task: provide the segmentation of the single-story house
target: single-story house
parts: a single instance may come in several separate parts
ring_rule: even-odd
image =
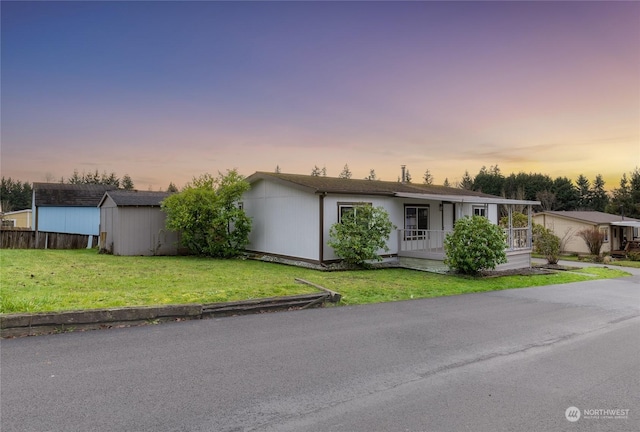
[[[604,241],[601,252],[605,253],[622,249],[625,239],[628,241],[638,238],[640,227],[640,220],[597,211],[546,211],[535,214],[533,218],[534,222],[548,228],[557,236],[565,240],[563,252],[585,254],[589,254],[589,250],[585,242],[578,234],[580,230],[598,228],[604,235]]]
[[[97,236],[99,233],[100,213],[97,207],[106,190],[116,190],[116,186],[104,185],[72,184],[56,183],[33,183],[33,190],[32,208],[33,216],[33,230],[41,232],[46,232],[91,235]]]
[[[408,258],[443,261],[445,257],[443,244],[446,234],[452,230],[456,220],[465,216],[482,215],[497,225],[502,214],[510,217],[516,209],[528,208],[531,215],[531,206],[540,203],[536,201],[514,200],[451,187],[370,180],[363,180],[277,173],[257,172],[247,178],[252,188],[244,194],[241,203],[246,214],[252,218],[252,230],[249,236],[247,251],[322,265],[340,259],[327,243],[331,226],[340,220],[342,214],[355,206],[366,204],[385,208],[397,230],[393,232],[388,241],[389,252],[382,256],[388,260],[402,260]],[[531,219],[527,228],[516,228],[511,225],[506,229],[507,237],[506,249],[509,262],[497,268],[501,269],[530,267],[531,261]]]
[[[31,229],[32,221],[32,209],[26,209],[24,210],[12,211],[1,214],[2,224],[2,228],[9,229]]]
[[[105,192],[98,205],[100,218],[100,239],[101,251],[118,255],[176,255],[178,251],[179,233],[167,230],[165,226],[166,214],[160,209],[161,202],[171,194],[167,192],[139,191],[112,190]]]

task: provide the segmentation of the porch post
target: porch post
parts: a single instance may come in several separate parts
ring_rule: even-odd
[[[513,206],[514,205],[510,204],[507,206],[508,210],[508,249],[513,249],[513,244],[514,240],[513,235]]]
[[[528,221],[527,241],[528,245],[526,245],[530,248],[532,248],[533,244],[532,239],[532,206],[533,205],[529,204],[527,205]]]

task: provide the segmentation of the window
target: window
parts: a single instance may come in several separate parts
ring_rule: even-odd
[[[423,231],[429,230],[429,206],[413,206],[407,205],[405,208],[405,220],[404,225],[406,238],[412,238],[418,236],[423,236],[427,234]]]
[[[341,223],[342,221],[342,217],[347,214],[351,212],[356,212],[358,206],[371,205],[373,205],[371,203],[361,202],[356,202],[352,203],[338,203],[338,222]]]
[[[473,208],[473,212],[474,216],[479,216],[486,217],[486,208],[483,206],[474,206]]]
[[[16,223],[16,220],[14,219],[2,219],[2,227],[7,228],[11,228],[15,227]]]
[[[600,230],[603,236],[603,242],[605,243],[609,242],[609,230],[606,228],[601,228]]]

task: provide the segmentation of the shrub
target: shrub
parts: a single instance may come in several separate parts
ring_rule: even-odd
[[[559,258],[561,239],[550,230],[539,224],[534,224],[533,229],[534,252],[535,252],[544,256],[549,264],[557,264]]]
[[[529,219],[528,216],[520,212],[514,212],[512,215],[512,228],[521,228],[528,227],[529,223]],[[509,228],[509,220],[508,216],[504,216],[500,218],[499,225],[504,228]]]
[[[627,255],[627,259],[631,261],[640,261],[640,252],[629,252]]]
[[[601,248],[604,242],[604,233],[600,231],[596,226],[592,228],[586,228],[577,232],[578,236],[580,236],[585,242],[589,250],[591,255],[599,256]]]
[[[394,226],[391,222],[387,212],[381,207],[374,207],[367,205],[354,207],[354,211],[344,214],[341,221],[332,225],[328,245],[332,247],[337,255],[348,263],[360,266],[366,266],[366,261],[373,260],[380,261],[379,250],[389,251],[386,243]]]
[[[505,248],[505,237],[502,229],[484,217],[478,216],[461,218],[455,223],[453,232],[447,235],[444,243],[446,254],[445,264],[464,274],[476,274],[483,270],[493,270],[498,264],[507,263]]]
[[[248,242],[248,237],[251,227],[251,221],[237,205],[242,195],[250,186],[236,170],[229,170],[226,175],[220,174],[215,178],[208,173],[196,178],[179,193],[171,195],[162,202],[162,210],[167,213],[167,228],[181,233],[181,243],[193,253],[199,255],[223,258],[227,258],[239,255]]]

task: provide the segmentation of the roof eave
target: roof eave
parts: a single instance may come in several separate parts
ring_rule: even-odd
[[[507,198],[466,195],[456,195],[411,193],[397,192],[394,195],[398,197],[406,198],[441,201],[447,201],[457,203],[480,204],[488,204],[537,205],[542,204],[538,201],[520,200],[507,199]]]

